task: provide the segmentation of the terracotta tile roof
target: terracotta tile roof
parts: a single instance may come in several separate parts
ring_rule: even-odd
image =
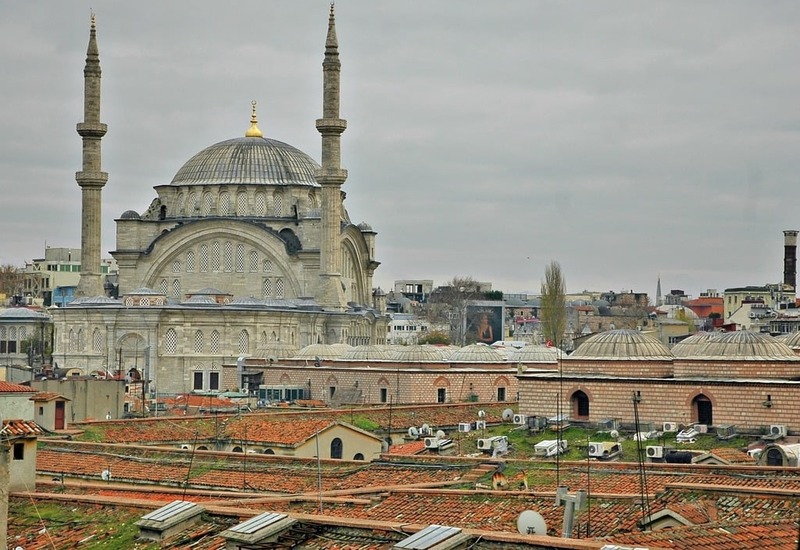
[[[33,396],[30,399],[36,402],[46,402],[51,401],[57,399],[62,399],[67,401],[71,400],[58,393],[54,392],[46,392],[42,391],[37,393]]]
[[[755,464],[756,462],[754,458],[743,451],[732,448],[715,448],[710,451],[714,455],[732,464]]]
[[[2,434],[7,437],[27,437],[43,435],[47,432],[32,420],[2,420]]]
[[[424,440],[419,440],[399,445],[392,445],[389,449],[387,454],[394,455],[413,455],[425,451],[425,447]]]
[[[236,440],[283,445],[297,446],[309,439],[319,432],[334,425],[334,421],[327,419],[305,420],[274,420],[262,415],[250,415],[237,418],[232,418],[226,425],[224,432],[226,437]]]
[[[38,391],[28,386],[11,383],[6,381],[0,381],[0,393],[35,393]]]

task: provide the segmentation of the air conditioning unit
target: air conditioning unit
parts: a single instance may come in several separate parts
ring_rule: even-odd
[[[770,425],[770,436],[785,437],[788,433],[786,425]]]
[[[708,433],[708,425],[706,424],[696,424],[695,423],[694,428],[697,432],[701,434],[704,434]]]
[[[470,423],[459,423],[458,426],[458,432],[465,433],[469,432],[471,428],[471,427]]]
[[[664,446],[646,446],[646,454],[648,458],[655,458],[659,459],[664,457]]]
[[[604,447],[602,443],[594,442],[590,442],[588,446],[588,455],[591,457],[599,457],[603,456]]]
[[[484,420],[479,420],[477,421],[476,422],[476,430],[482,430],[486,429],[486,421]]]
[[[439,439],[435,437],[428,437],[424,438],[424,444],[425,448],[438,448],[439,446]]]
[[[662,428],[662,432],[677,432],[678,430],[678,426],[677,422],[663,422]]]
[[[513,417],[513,424],[518,425],[526,425],[527,423],[527,415],[521,414],[514,414]]]
[[[498,445],[502,442],[507,440],[506,436],[495,436],[488,438],[481,438],[477,440],[477,446],[479,450],[487,451],[491,451]]]

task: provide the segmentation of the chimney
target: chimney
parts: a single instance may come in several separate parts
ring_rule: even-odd
[[[796,288],[797,247],[797,242],[798,230],[784,230],[784,276],[783,283],[790,286],[794,291]]]

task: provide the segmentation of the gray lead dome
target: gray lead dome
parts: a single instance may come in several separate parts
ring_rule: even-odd
[[[205,148],[186,162],[176,174],[170,184],[175,186],[190,185],[297,185],[318,187],[315,177],[315,173],[319,166],[310,156],[290,145],[279,141],[260,137],[242,137],[223,141]]]

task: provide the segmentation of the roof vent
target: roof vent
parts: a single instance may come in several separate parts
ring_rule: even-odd
[[[393,549],[424,550],[428,550],[434,548],[437,550],[447,550],[459,547],[472,537],[463,533],[459,528],[437,525],[433,524],[399,542],[394,545]]]
[[[221,536],[229,541],[237,542],[247,546],[265,543],[271,537],[275,537],[298,521],[284,514],[269,512],[264,512],[221,533]]]
[[[151,540],[159,542],[175,534],[197,522],[205,508],[191,502],[176,500],[142,517],[136,524],[140,529],[139,538]]]

